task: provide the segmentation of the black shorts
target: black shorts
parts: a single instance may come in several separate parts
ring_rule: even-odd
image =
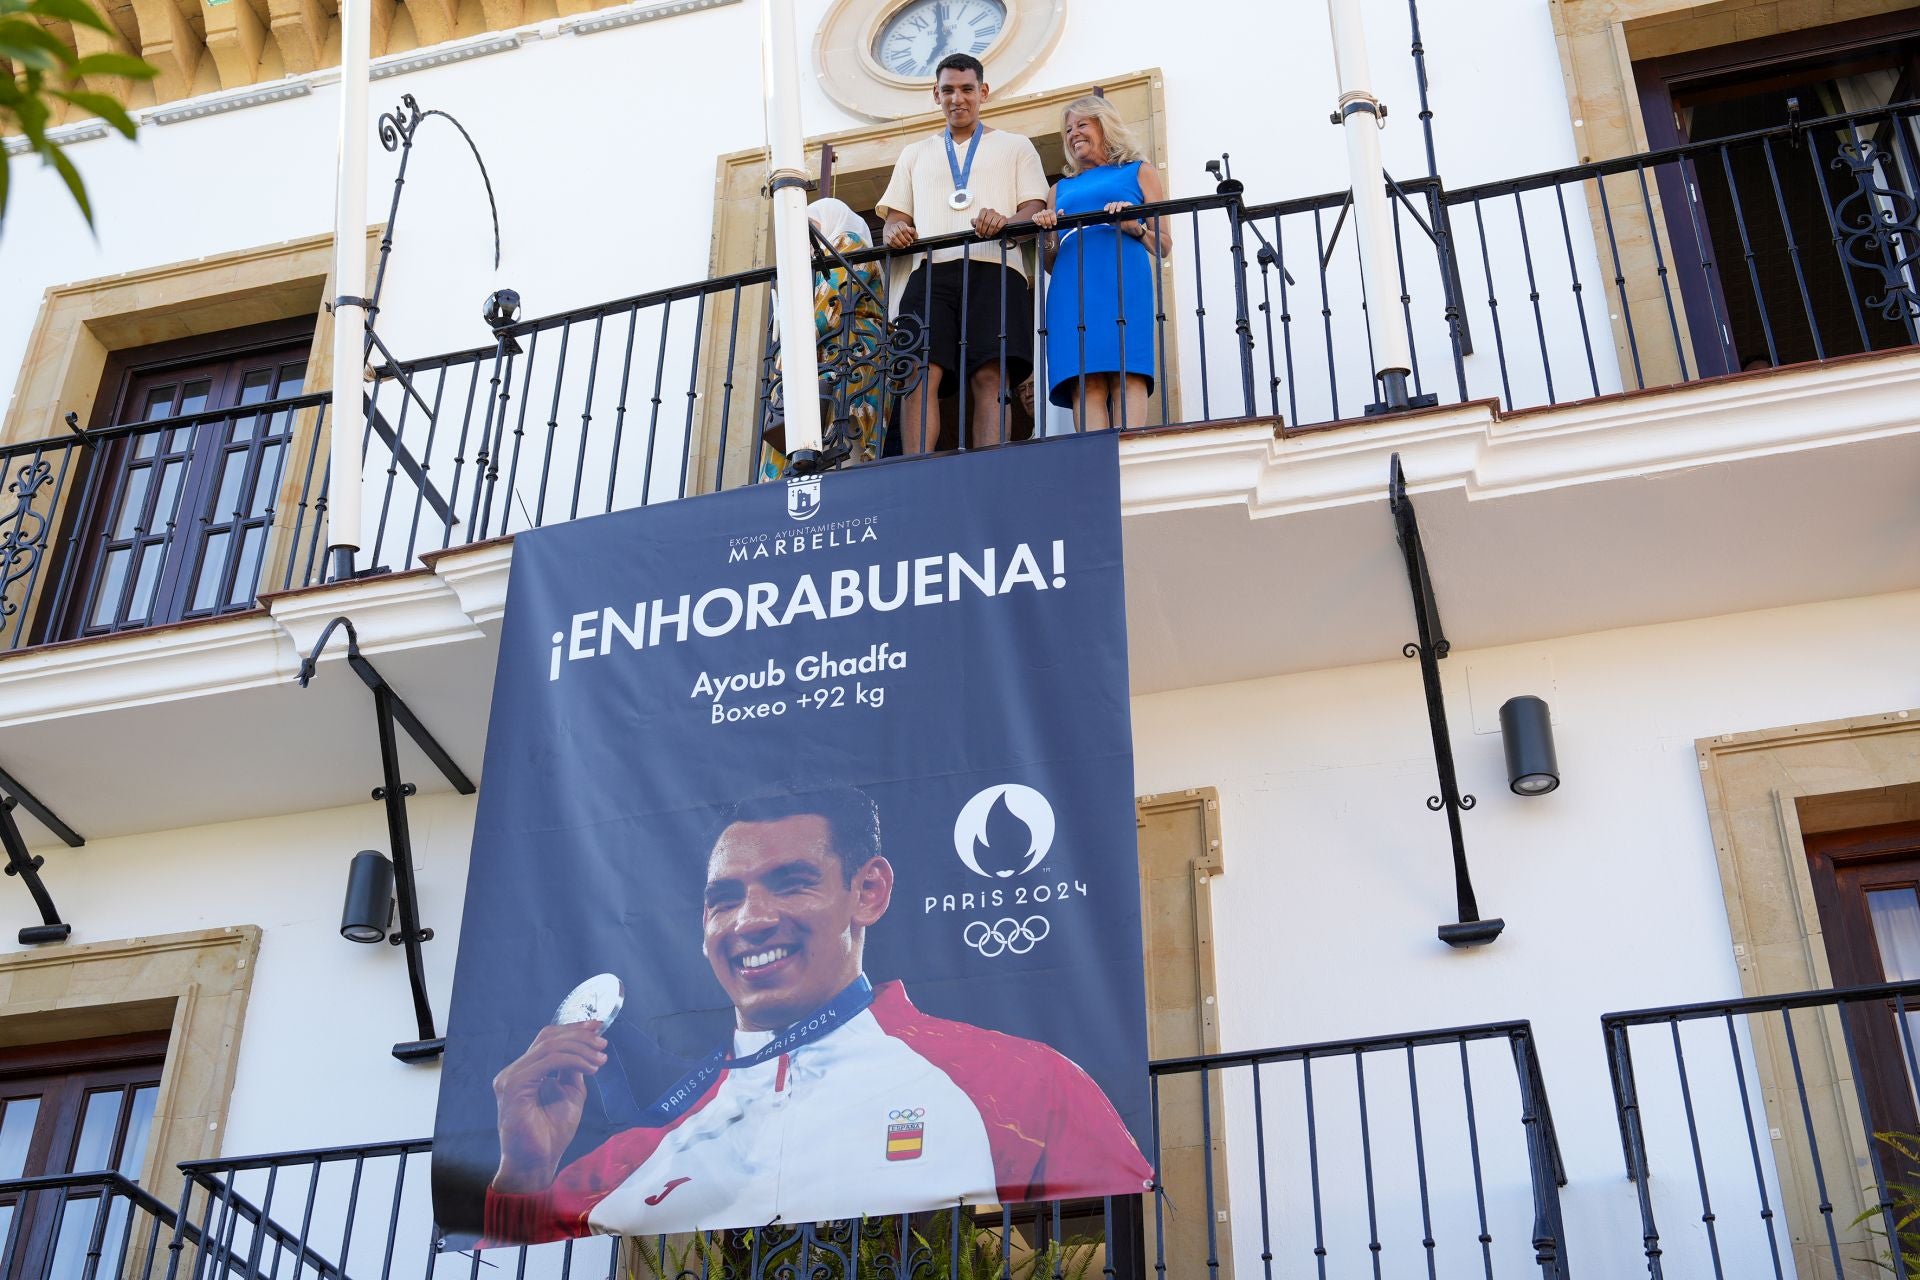
[[[983,365],[1004,365],[1004,386],[1009,393],[1032,371],[1032,306],[1028,283],[1017,271],[977,260],[957,260],[918,267],[909,277],[899,303],[898,316],[930,326],[929,362],[951,375],[963,368],[969,373]]]

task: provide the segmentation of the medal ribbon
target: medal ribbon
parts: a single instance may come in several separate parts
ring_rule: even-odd
[[[679,1080],[644,1111],[642,1125],[659,1128],[672,1121],[695,1102],[722,1071],[744,1069],[764,1063],[819,1038],[849,1021],[872,1004],[875,990],[863,974],[833,999],[810,1015],[795,1022],[760,1049],[744,1057],[732,1057],[726,1047],[714,1051]]]
[[[976,152],[984,127],[977,122],[968,146],[964,168],[959,161],[950,126],[943,134],[946,152],[956,193],[966,192]]]

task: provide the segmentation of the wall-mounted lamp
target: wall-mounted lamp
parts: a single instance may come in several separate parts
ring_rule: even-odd
[[[340,929],[341,936],[352,943],[373,944],[385,940],[392,925],[394,910],[394,865],[385,855],[373,850],[363,850],[352,858]]]
[[[483,307],[483,318],[490,328],[497,331],[515,324],[520,316],[521,299],[517,291],[510,289],[501,289],[489,295]]]
[[[1537,696],[1521,695],[1510,699],[1501,706],[1499,713],[1507,770],[1512,792],[1524,796],[1542,795],[1557,789],[1560,779],[1552,733],[1551,714],[1547,704]]]

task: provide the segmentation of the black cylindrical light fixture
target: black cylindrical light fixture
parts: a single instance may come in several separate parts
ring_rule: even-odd
[[[393,918],[394,866],[383,853],[365,849],[352,858],[340,930],[341,936],[350,941],[366,944],[376,943],[385,939]]]
[[[1556,789],[1560,782],[1549,707],[1540,697],[1520,694],[1501,705],[1499,715],[1510,788],[1515,794],[1526,796],[1542,795]]]

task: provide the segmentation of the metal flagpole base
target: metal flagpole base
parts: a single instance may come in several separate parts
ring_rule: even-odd
[[[357,575],[354,563],[356,548],[345,546],[336,546],[329,549],[330,569],[327,577],[327,581],[342,581],[352,579]]]
[[[1406,370],[1387,370],[1378,374],[1382,395],[1382,401],[1365,406],[1364,415],[1371,416],[1419,408],[1434,407],[1439,403],[1436,392],[1412,397],[1408,393]]]
[[[796,449],[789,457],[790,468],[795,474],[806,475],[813,474],[823,469],[821,451],[809,449]]]

